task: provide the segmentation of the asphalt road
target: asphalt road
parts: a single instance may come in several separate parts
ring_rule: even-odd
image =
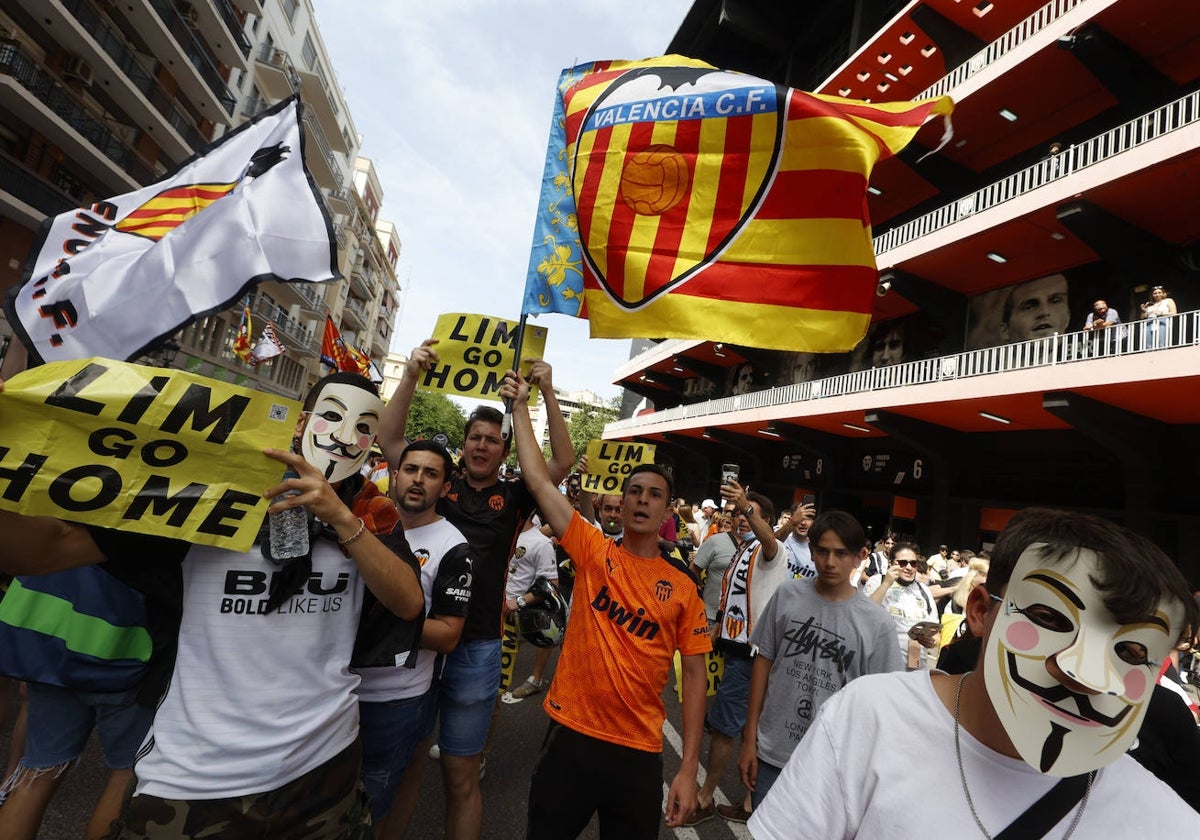
[[[501,703],[492,743],[487,755],[486,775],[481,784],[484,804],[482,840],[516,840],[524,836],[526,800],[529,782],[548,720],[541,706],[541,694],[513,704]],[[78,766],[72,770],[49,808],[38,840],[79,840],[88,815],[102,787],[106,771],[94,736]],[[408,836],[414,840],[432,840],[443,837],[443,799],[437,762],[429,761],[426,765],[418,809]],[[746,827],[716,818],[697,827],[672,830],[663,825],[659,832],[660,840],[721,840],[750,837]],[[680,712],[672,678],[665,695],[668,718],[664,731],[664,780],[668,783],[678,769],[681,725]],[[734,766],[726,772],[718,789],[717,802],[739,801],[743,791]],[[534,648],[524,644],[518,655],[516,673],[518,682],[530,672]],[[0,735],[0,756],[8,756],[12,720],[7,720]],[[593,840],[599,836],[595,819],[582,836]],[[701,759],[708,755],[706,737]]]

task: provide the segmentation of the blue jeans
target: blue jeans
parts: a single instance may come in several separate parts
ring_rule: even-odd
[[[126,769],[133,766],[135,757],[154,717],[154,710],[136,703],[136,688],[121,692],[81,692],[39,683],[27,683],[28,728],[22,765],[33,770],[59,766],[80,757],[93,728],[97,729],[106,764],[112,769]]]
[[[754,661],[752,657],[726,652],[725,656],[724,673],[707,716],[707,722],[710,728],[732,738],[739,737],[745,725],[749,696],[750,678]]]
[[[440,678],[436,684],[438,709],[440,714],[438,741],[440,751],[449,756],[468,757],[481,754],[485,746],[493,712],[498,695],[501,673],[501,639],[487,639],[461,643],[446,659]]]
[[[360,736],[363,747],[362,779],[371,803],[372,818],[377,821],[387,816],[400,781],[413,756],[415,747],[432,732],[436,706],[436,697],[432,688],[418,697],[382,702],[359,702]]]
[[[758,761],[755,788],[751,795],[752,809],[757,810],[781,774],[782,769],[759,759]]]

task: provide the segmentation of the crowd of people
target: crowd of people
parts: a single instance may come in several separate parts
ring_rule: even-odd
[[[1160,549],[1131,532],[1087,515],[1032,509],[1016,514],[989,553],[941,547],[932,553],[895,534],[869,545],[864,526],[846,511],[820,510],[808,495],[782,510],[730,474],[695,508],[677,496],[672,471],[654,463],[633,467],[619,495],[581,493],[574,454],[546,362],[507,374],[499,394],[512,404],[511,437],[499,410],[481,406],[467,418],[460,462],[435,441],[406,439],[408,413],[420,375],[439,360],[432,338],[411,352],[398,389],[386,406],[363,376],[335,373],[312,387],[290,451],[266,450],[288,473],[265,493],[272,514],[304,510],[310,548],[294,558],[270,548],[268,518],[252,551],[240,552],[1,511],[0,569],[15,577],[0,608],[0,625],[16,629],[0,667],[28,684],[28,720],[22,754],[4,782],[0,837],[32,840],[50,799],[95,725],[112,775],[85,835],[93,838],[400,838],[408,832],[427,758],[436,757],[444,794],[444,837],[477,839],[482,833],[484,758],[500,700],[542,696],[549,723],[528,788],[527,824],[503,835],[568,839],[598,818],[601,837],[642,838],[715,819],[746,823],[758,838],[916,836],[929,826],[902,780],[920,765],[956,775],[939,801],[938,822],[965,835],[1127,837],[1136,830],[1191,835],[1200,829],[1200,734],[1188,661],[1200,610],[1182,575]],[[103,587],[107,612],[93,612],[107,644],[79,646],[78,625],[53,623],[48,599],[82,601]],[[682,714],[681,762],[669,780],[663,778],[664,693],[674,671]],[[501,650],[506,627],[539,646],[532,674],[514,686],[503,686]],[[531,384],[546,398],[552,454],[544,456],[528,413]],[[739,802],[718,805],[716,788],[734,761],[746,792]],[[521,472],[500,476],[512,446]]]

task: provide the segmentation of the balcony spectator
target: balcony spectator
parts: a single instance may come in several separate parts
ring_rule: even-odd
[[[1125,327],[1121,325],[1119,314],[1108,306],[1107,302],[1101,299],[1096,301],[1093,306],[1093,312],[1087,316],[1083,330],[1099,334],[1092,339],[1091,350],[1094,356],[1118,350],[1126,335]]]
[[[1140,305],[1141,315],[1146,321],[1142,338],[1142,349],[1157,349],[1169,346],[1171,342],[1171,317],[1177,313],[1176,304],[1162,285],[1156,285],[1151,288],[1151,300]]]

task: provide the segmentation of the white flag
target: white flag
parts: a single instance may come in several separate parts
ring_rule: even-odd
[[[259,282],[270,280],[321,282],[337,278],[336,246],[327,210],[305,167],[299,97],[292,96],[222,137],[159,183],[46,220],[42,227],[22,282],[10,292],[4,303],[8,318],[29,349],[33,363],[95,356],[131,360],[153,348],[166,336],[203,315],[226,308]]]
[[[247,361],[253,366],[285,353],[286,349],[278,339],[272,322],[268,321],[258,341],[251,351]]]

